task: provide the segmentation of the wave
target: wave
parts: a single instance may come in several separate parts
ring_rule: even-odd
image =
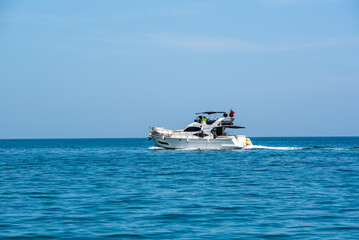
[[[299,147],[274,147],[270,146],[254,145],[250,145],[252,146],[248,146],[244,149],[261,149],[280,150],[311,150],[315,149],[334,150],[358,150],[359,148],[358,146],[350,147],[339,147],[321,146],[317,146]]]
[[[334,150],[358,150],[359,148],[357,147],[337,147],[321,146],[311,146],[309,147],[303,147],[300,149],[307,150],[317,149]]]
[[[304,147],[300,148],[305,150],[308,149],[343,149],[341,148],[332,147],[326,146],[311,146],[307,147]]]

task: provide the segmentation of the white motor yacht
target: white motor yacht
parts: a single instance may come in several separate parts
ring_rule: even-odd
[[[198,115],[196,119],[183,130],[172,130],[159,127],[152,127],[152,130],[149,134],[149,140],[153,139],[156,146],[168,149],[242,149],[252,144],[249,138],[244,135],[232,135],[226,132],[226,129],[240,129],[246,127],[236,126],[233,124],[234,120],[234,113],[232,109],[229,115],[225,112],[207,112],[195,113]],[[218,114],[223,115],[217,119]]]

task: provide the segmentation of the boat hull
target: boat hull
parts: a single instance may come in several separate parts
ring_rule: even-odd
[[[218,150],[223,149],[241,149],[246,147],[246,136],[235,136],[219,137],[215,139],[205,138],[189,138],[173,137],[155,136],[151,136],[156,146],[168,149],[214,149]]]

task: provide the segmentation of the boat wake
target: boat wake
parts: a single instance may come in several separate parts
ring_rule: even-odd
[[[358,146],[350,147],[339,147],[321,146],[317,146],[299,147],[276,147],[257,145],[252,145],[248,146],[244,149],[260,149],[279,150],[317,150],[315,149],[322,150],[358,150],[359,148]]]
[[[303,148],[295,147],[272,147],[268,146],[256,145],[250,145],[245,148],[246,149],[263,149],[278,150],[296,150],[301,149]]]
[[[278,147],[270,146],[254,145],[250,145],[242,149],[225,149],[227,150],[245,150],[258,149],[277,150],[313,150],[317,149],[330,150],[350,150],[352,151],[359,150],[359,146],[350,147],[344,148],[346,147],[337,147],[319,146],[299,147]],[[165,148],[156,146],[153,146],[148,148],[150,150],[170,150]],[[187,151],[197,151],[202,149],[194,148],[189,148],[187,149],[178,149],[176,150]],[[210,151],[221,150],[223,151],[224,149],[206,149]]]
[[[165,148],[156,146],[152,146],[152,147],[147,148],[150,150],[167,150]]]
[[[261,149],[278,150],[294,150],[301,149],[303,148],[291,147],[275,147],[256,145],[251,145],[241,149],[236,148],[230,149],[204,149],[207,150],[213,151],[220,150],[239,150],[256,149]],[[153,146],[148,148],[150,150],[171,150],[166,148],[155,146]],[[189,148],[185,149],[177,149],[175,150],[188,151],[193,151],[200,150],[202,149],[194,148]],[[203,152],[203,149],[202,150]]]

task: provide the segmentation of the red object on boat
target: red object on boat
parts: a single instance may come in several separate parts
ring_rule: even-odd
[[[235,112],[231,109],[229,116],[232,117],[234,116]]]

